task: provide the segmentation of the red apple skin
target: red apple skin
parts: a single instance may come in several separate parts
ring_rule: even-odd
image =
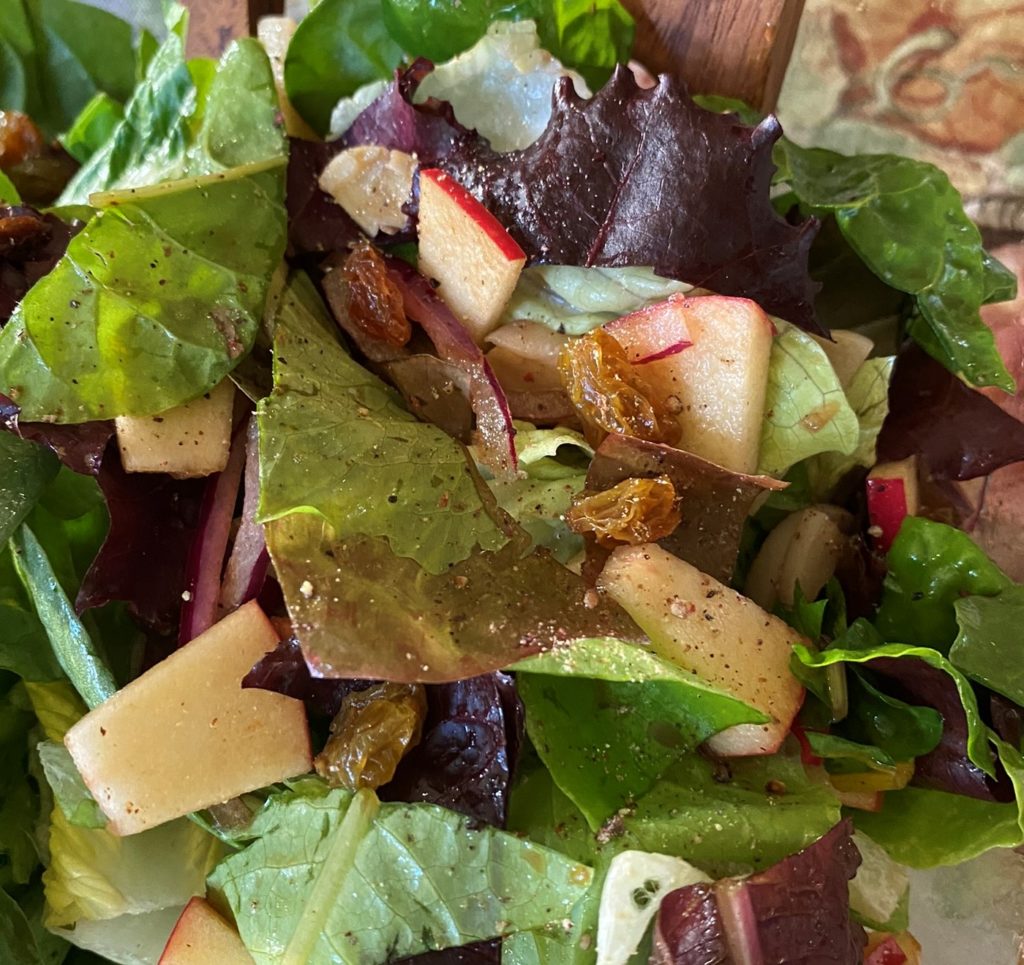
[[[693,342],[686,321],[685,296],[677,293],[669,297],[666,301],[640,309],[604,325],[605,330],[615,338],[626,351],[630,362],[637,365],[650,363],[671,357],[692,346]]]
[[[510,261],[526,260],[525,253],[495,216],[457,181],[440,169],[425,169],[420,171],[420,182],[428,181],[435,185],[449,197],[457,206],[464,210],[485,233],[499,251]]]
[[[253,960],[235,929],[213,909],[204,898],[194,897],[186,905],[174,927],[157,965],[252,965]]]
[[[894,937],[890,936],[872,951],[865,960],[865,965],[904,965],[908,961],[907,956]]]
[[[906,516],[916,515],[919,506],[916,459],[912,457],[898,462],[878,464],[871,472],[866,482],[866,494],[867,506],[875,548],[882,554],[887,554]]]

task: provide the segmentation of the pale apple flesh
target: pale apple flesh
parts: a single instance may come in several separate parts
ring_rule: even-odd
[[[320,188],[345,210],[368,237],[373,237],[380,233],[393,234],[407,225],[408,217],[403,208],[410,198],[417,161],[411,154],[374,145],[366,145],[345,149],[334,156],[321,173],[318,182]]]
[[[654,544],[618,547],[611,555],[598,581],[598,587],[623,607],[647,635],[655,653],[771,717],[770,723],[737,725],[714,736],[706,743],[710,750],[722,756],[743,756],[775,753],[784,740],[803,701],[804,689],[789,669],[794,643],[808,643],[783,621],[759,608],[755,603]]]
[[[303,703],[265,690],[241,688],[241,681],[254,664],[278,645],[278,635],[256,602],[250,601],[93,709],[69,730],[64,741],[84,781],[109,821],[108,828],[117,835],[128,835],[311,770],[310,737]]]
[[[692,346],[693,342],[686,319],[685,307],[677,304],[686,300],[685,295],[675,294],[665,301],[636,311],[608,323],[604,327],[626,351],[629,361],[634,364],[643,365],[669,358]]]
[[[418,222],[419,266],[420,273],[439,282],[438,293],[480,344],[497,323],[515,287],[526,260],[525,253],[493,215],[454,179],[438,169],[423,169],[419,176],[420,189]]]
[[[216,912],[204,898],[193,898],[185,907],[174,927],[157,965],[253,965],[253,960],[235,928]]]
[[[178,477],[201,477],[222,471],[226,466],[230,448],[235,390],[231,379],[225,379],[208,393],[190,402],[154,416],[118,416],[115,421],[117,439],[123,467],[128,472],[155,472],[168,473]]]
[[[916,455],[897,462],[880,463],[872,469],[866,482],[866,493],[867,507],[870,524],[869,533],[873,538],[875,547],[883,554],[888,552],[905,518],[918,514],[920,507],[920,499]]]
[[[750,299],[713,295],[674,297],[644,311],[661,319],[660,326],[668,327],[667,317],[674,315],[678,332],[685,330],[692,345],[658,360],[646,362],[643,369],[644,378],[659,395],[673,404],[682,433],[679,447],[733,471],[751,474],[757,469],[772,344],[776,329],[770,318]]]
[[[837,329],[832,332],[832,339],[815,336],[811,336],[821,346],[833,368],[840,383],[844,388],[848,386],[858,370],[867,359],[874,348],[874,342],[868,337],[860,333],[845,329]]]

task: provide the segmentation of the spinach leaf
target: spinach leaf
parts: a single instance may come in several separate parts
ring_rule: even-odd
[[[190,400],[214,387],[251,347],[262,314],[271,275],[279,263],[285,243],[282,159],[257,165],[106,198],[106,207],[74,238],[56,268],[32,288],[0,335],[0,388],[18,402],[24,420],[88,421],[123,414],[152,415]]]
[[[927,163],[892,155],[863,155],[848,157],[822,149],[804,149],[784,139],[776,147],[781,179],[787,181],[803,204],[815,210],[834,212],[838,226],[858,255],[887,285],[914,296],[920,319],[909,330],[925,349],[953,372],[963,373],[974,386],[995,385],[1011,393],[1015,385],[998,352],[991,331],[982,323],[978,310],[987,300],[1010,291],[1006,279],[982,248],[980,232],[963,211],[961,198],[942,171]]]
[[[1024,586],[1014,586],[1004,589],[997,597],[970,596],[953,601],[960,631],[949,652],[950,661],[968,676],[1020,705],[1024,705],[1024,664],[1020,659],[1021,629],[1024,625]]]
[[[956,601],[966,595],[992,596],[1012,586],[1012,582],[965,533],[952,527],[920,517],[907,517],[887,554],[888,572],[876,621],[878,632],[886,639],[903,641],[933,648],[945,654],[957,635]]]
[[[100,91],[84,107],[69,130],[58,139],[67,152],[81,164],[85,164],[108,140],[124,116],[123,106],[104,92]]]
[[[848,668],[847,683],[849,691],[849,713],[837,729],[848,738],[865,744],[879,747],[894,760],[907,761],[924,755],[934,750],[942,739],[943,721],[941,713],[932,707],[914,706],[880,691],[856,668]]]
[[[321,0],[300,23],[289,44],[284,67],[284,77],[287,94],[293,106],[318,133],[323,134],[328,130],[332,110],[339,100],[352,94],[360,87],[371,81],[389,78],[402,59],[402,49],[389,32],[387,6],[380,0]],[[439,12],[434,3],[426,20],[435,24]],[[466,4],[466,9],[473,9],[475,5]]]
[[[0,959],[8,965],[43,965],[43,961],[34,935],[25,914],[14,899],[0,887]]]
[[[119,101],[127,98],[134,85],[134,60],[130,25],[106,11],[71,0],[7,0],[0,22],[0,109],[14,109],[28,114],[51,138],[67,129],[84,106],[98,92],[105,92]]]
[[[543,46],[566,65],[577,70],[594,90],[605,83],[617,64],[628,62],[633,44],[635,25],[633,18],[619,0],[546,0],[538,18],[538,26]]]
[[[840,769],[888,771],[893,771],[896,761],[881,748],[868,744],[858,743],[836,735],[809,730],[805,732],[808,744],[815,756],[836,763]]]
[[[0,170],[0,203],[9,204],[16,204],[20,201],[20,197],[15,187],[8,177]]]
[[[561,790],[580,808],[594,829],[623,806],[645,793],[672,762],[717,732],[736,724],[765,722],[768,717],[644,649],[614,640],[581,640],[573,646],[531,658],[516,665],[518,690],[526,708],[527,731],[533,744]]]
[[[0,431],[0,522],[0,545],[4,544],[39,499],[48,483],[57,475],[59,464],[55,456],[47,449],[19,438],[11,433]]]
[[[118,689],[114,679],[58,581],[47,557],[31,529],[24,523],[10,541],[16,568],[30,595],[40,620],[45,628],[55,655],[62,668],[89,707],[95,707],[111,696]]]
[[[544,926],[567,917],[590,885],[591,869],[558,853],[494,828],[471,829],[465,816],[431,805],[380,805],[372,792],[315,791],[307,781],[305,794],[290,790],[272,798],[251,829],[260,836],[244,850],[223,860],[209,880],[231,907],[245,944],[259,965],[283,960],[340,962],[367,965]]]

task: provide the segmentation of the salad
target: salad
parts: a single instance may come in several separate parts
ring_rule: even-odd
[[[420,0],[321,0],[301,23],[271,18],[215,60],[186,57],[187,11],[171,4],[162,39],[73,0],[18,0],[0,22],[0,733],[0,960],[6,963],[277,963],[547,965],[920,962],[908,906],[908,873],[1024,844],[1024,687],[1018,630],[1024,599],[1006,468],[1024,463],[1014,331],[1015,276],[988,252],[944,173],[890,154],[848,157],[788,141],[775,117],[628,65],[634,25],[617,0],[454,3]]]

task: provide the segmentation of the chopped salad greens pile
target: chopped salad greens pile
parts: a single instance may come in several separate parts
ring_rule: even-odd
[[[848,157],[791,143],[773,115],[628,68],[634,22],[617,0],[321,0],[298,26],[277,18],[212,60],[186,57],[188,13],[172,4],[160,39],[74,0],[13,0],[0,21],[0,961],[22,965],[155,962],[544,965],[918,961],[905,868],[929,868],[1024,844],[1024,676],[1019,658],[1024,566],[1007,535],[1005,474],[1024,463],[1024,428],[1013,407],[1021,360],[1000,352],[985,306],[1015,298],[1016,280],[986,249],[945,174],[928,164],[889,155]]]

